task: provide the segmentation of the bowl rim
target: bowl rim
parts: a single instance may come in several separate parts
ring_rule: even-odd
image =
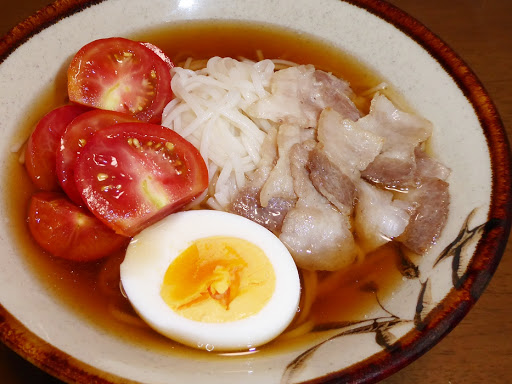
[[[489,148],[492,176],[492,192],[487,220],[482,237],[478,243],[475,252],[479,256],[471,261],[467,278],[457,290],[453,289],[427,317],[424,329],[415,328],[400,339],[392,350],[384,350],[340,371],[313,379],[308,383],[329,383],[349,381],[353,383],[374,383],[387,377],[414,361],[440,341],[445,336],[462,320],[484,291],[499,264],[507,243],[512,223],[512,156],[505,129],[495,106],[480,80],[459,55],[454,52],[444,41],[416,19],[395,6],[382,0],[337,0],[361,8],[391,24],[416,42],[436,60],[457,85],[472,106],[483,130]],[[0,340],[15,352],[44,371],[64,381],[84,383],[93,382],[104,384],[123,383],[136,383],[93,367],[72,357],[46,342],[27,329],[0,304]],[[56,0],[17,25],[0,39],[0,64],[13,52],[30,38],[59,20],[69,17],[82,10],[108,0]]]

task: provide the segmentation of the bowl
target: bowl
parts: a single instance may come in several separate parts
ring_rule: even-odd
[[[290,341],[261,353],[226,356],[184,349],[159,343],[146,345],[133,341],[133,335],[120,335],[83,311],[35,270],[27,256],[27,236],[16,232],[12,223],[21,219],[12,212],[13,182],[4,186],[0,237],[3,251],[0,275],[1,341],[39,367],[67,382],[144,383],[184,382],[327,382],[333,381],[367,383],[378,381],[403,367],[431,348],[462,319],[485,289],[498,264],[506,244],[511,222],[510,153],[505,133],[495,108],[478,80],[456,54],[419,23],[385,3],[376,1],[273,2],[227,1],[160,1],[142,2],[109,0],[105,1],[57,2],[7,36],[1,46],[0,85],[1,130],[8,139],[3,141],[2,169],[4,180],[8,179],[18,147],[26,138],[26,131],[62,93],[62,74],[74,53],[87,42],[107,36],[135,36],[147,34],[148,27],[163,28],[170,23],[209,19],[242,21],[250,25],[272,25],[292,30],[299,36],[318,38],[350,55],[391,84],[413,110],[433,123],[434,133],[430,143],[432,152],[451,169],[450,184],[451,204],[447,223],[442,235],[428,253],[410,267],[403,280],[384,301],[377,300],[365,315],[314,333],[309,339],[298,342]]]

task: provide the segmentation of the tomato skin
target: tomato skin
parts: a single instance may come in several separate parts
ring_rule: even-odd
[[[158,47],[150,43],[146,42],[138,42],[147,48],[151,50],[165,62],[170,70],[174,67],[174,64],[166,54]]]
[[[121,112],[129,114],[141,121],[150,122],[159,122],[164,108],[172,98],[170,70],[168,64],[151,49],[138,42],[122,38],[115,37],[97,40],[87,44],[79,50],[72,60],[68,69],[68,94],[71,101],[96,108]]]
[[[56,257],[82,262],[96,260],[109,255],[127,245],[129,239],[116,234],[85,209],[76,206],[60,193],[43,191],[36,193],[31,197],[28,214],[28,223],[30,231],[34,239],[42,248]]]
[[[132,236],[167,215],[179,209],[201,194],[208,187],[208,172],[205,162],[195,147],[172,130],[158,125],[143,123],[122,123],[98,131],[84,147],[75,167],[75,181],[84,201],[91,212],[117,233],[127,236]]]
[[[119,112],[100,110],[91,110],[75,118],[72,122],[68,124],[60,140],[60,146],[56,154],[56,171],[59,182],[62,188],[69,198],[76,204],[80,206],[84,205],[81,195],[76,188],[74,172],[76,161],[80,153],[81,149],[94,133],[103,128],[122,122],[133,122],[137,121],[133,117]]]
[[[27,171],[35,186],[40,189],[50,191],[56,191],[60,190],[58,179],[56,175],[56,152],[60,144],[60,139],[67,125],[75,118],[90,109],[83,106],[73,105],[67,105],[55,109],[46,114],[37,124],[27,143],[25,154],[25,166]]]

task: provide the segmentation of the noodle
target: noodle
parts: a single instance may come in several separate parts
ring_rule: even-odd
[[[256,62],[242,62],[229,58],[214,57],[208,60],[205,68],[195,72],[188,69],[173,68],[173,78],[171,84],[176,98],[164,110],[162,124],[174,130],[197,147],[208,166],[210,181],[214,177],[216,170],[221,169],[213,193],[207,203],[210,207],[225,209],[238,189],[243,188],[249,173],[255,170],[260,160],[260,149],[267,132],[271,126],[270,122],[249,119],[245,110],[250,105],[269,94],[267,89],[275,68],[273,61],[267,60]],[[191,61],[187,60],[187,64],[191,65]]]

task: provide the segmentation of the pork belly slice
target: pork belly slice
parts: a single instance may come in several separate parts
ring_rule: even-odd
[[[385,139],[382,152],[397,152],[397,156],[404,151],[411,155],[418,144],[428,139],[432,133],[432,124],[427,120],[419,116],[402,111],[396,108],[391,101],[383,95],[378,93],[373,98],[371,104],[370,111],[364,120],[360,122],[360,128],[364,129],[382,137]]]
[[[271,198],[266,207],[262,207],[260,203],[260,190],[254,187],[249,186],[239,191],[236,197],[230,205],[227,210],[232,213],[245,217],[265,227],[276,234],[280,232],[285,217],[289,210],[295,205],[295,201],[278,198]]]
[[[294,145],[291,151],[291,168],[296,193],[299,198],[294,208],[289,211],[284,220],[281,233],[279,237],[288,248],[298,266],[310,270],[337,270],[354,262],[358,256],[358,248],[351,233],[349,219],[334,208],[325,197],[320,194],[313,185],[309,177],[309,173],[306,167],[309,157],[309,153],[317,143],[311,142]]]
[[[292,67],[275,72],[270,81],[270,95],[254,103],[246,111],[252,117],[266,119],[279,123],[287,123],[294,124],[304,127],[316,127],[320,112],[326,107],[330,107],[336,110],[346,118],[357,120],[360,116],[359,110],[351,100],[353,93],[348,83],[326,72],[317,70],[312,66],[300,66]]]
[[[381,153],[374,160],[362,173],[362,177],[373,182],[392,188],[403,188],[414,184],[416,175],[416,166],[415,150],[419,144],[427,140],[432,135],[432,124],[427,120],[412,114],[398,110],[385,96],[378,94],[372,100],[369,114],[365,118],[360,120],[360,127],[384,138],[384,142]]]
[[[358,201],[355,210],[354,228],[361,245],[365,252],[370,252],[402,234],[409,223],[410,217],[413,210],[412,204],[405,201],[397,200],[393,200],[393,193],[376,187],[362,180],[357,184],[358,192]]]
[[[319,119],[317,137],[321,147],[333,163],[348,176],[354,180],[359,179],[361,170],[365,169],[376,157],[381,151],[384,144],[383,138],[378,135],[361,128],[362,123],[368,118],[367,116],[360,119],[356,122],[346,119],[337,112],[327,107],[321,114]]]
[[[415,184],[420,184],[422,179],[432,178],[436,178],[442,180],[446,180],[450,174],[451,170],[440,162],[430,156],[418,146],[415,150],[416,167],[416,171],[415,178],[420,181]]]
[[[417,180],[415,179],[416,171],[416,164],[414,158],[407,158],[409,159],[391,157],[386,154],[382,154],[377,157],[366,169],[361,172],[361,177],[375,184],[379,184],[385,187],[396,189],[406,189],[415,186]]]
[[[393,158],[389,158],[386,154],[380,155],[361,173],[361,177],[375,184],[379,184],[385,187],[390,188],[404,190],[420,186],[423,179],[430,178],[437,178],[445,181],[451,170],[435,159],[430,156],[418,146],[414,150],[414,161]]]
[[[360,112],[352,101],[354,94],[348,83],[329,73],[316,69],[313,73],[313,85],[302,90],[302,95],[306,103],[308,103],[315,112],[316,120],[323,109],[329,107],[336,111],[341,115],[348,119],[355,121],[360,118]]]
[[[259,191],[268,178],[277,161],[277,129],[272,126],[263,140],[260,151],[260,159],[254,172],[249,177],[249,181],[248,185],[255,188]]]
[[[424,179],[419,188],[410,190],[405,196],[404,200],[416,206],[409,223],[404,232],[398,239],[400,241],[411,250],[418,254],[423,254],[434,244],[441,233],[446,223],[450,204],[449,185],[446,181],[435,178]]]
[[[309,171],[309,176],[313,186],[337,208],[342,213],[346,215],[351,215],[353,210],[356,196],[356,188],[355,183],[336,166],[329,159],[327,154],[317,146],[310,152],[306,167]]]
[[[261,206],[265,207],[272,198],[279,198],[287,200],[295,200],[296,196],[293,185],[293,181],[290,168],[290,150],[294,144],[301,143],[301,130],[297,125],[284,124],[279,127],[277,134],[277,146],[278,156],[276,164],[270,172],[267,179],[261,188],[260,197]]]

